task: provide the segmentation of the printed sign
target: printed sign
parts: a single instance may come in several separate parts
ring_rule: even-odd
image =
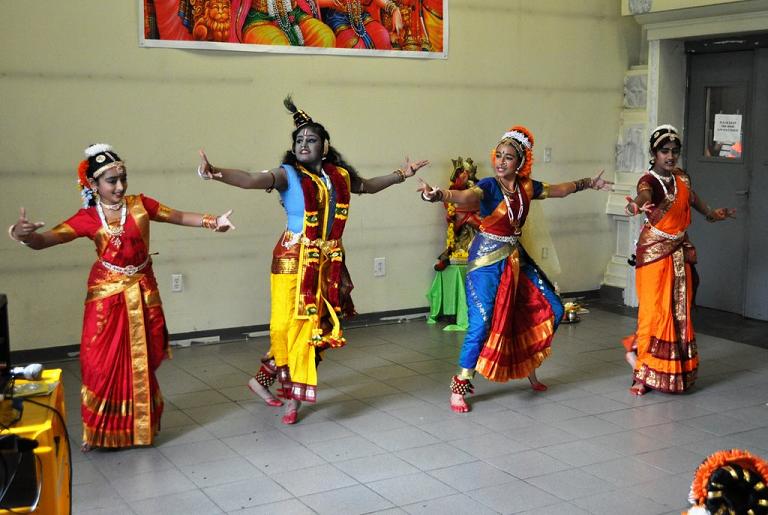
[[[715,114],[714,123],[714,134],[713,138],[715,142],[732,144],[741,141],[742,114]]]

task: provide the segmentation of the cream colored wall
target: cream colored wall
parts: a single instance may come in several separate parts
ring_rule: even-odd
[[[551,183],[590,175],[599,167],[612,171],[624,71],[638,60],[639,31],[634,21],[620,17],[620,4],[612,0],[523,2],[506,0],[451,1],[450,55],[447,61],[255,54],[138,48],[136,2],[81,1],[77,2],[10,2],[3,6],[6,23],[1,38],[3,58],[0,67],[0,219],[10,225],[22,204],[33,218],[52,226],[79,208],[74,171],[88,142],[112,142],[128,165],[131,192],[144,192],[175,208],[220,212],[233,207],[237,232],[222,235],[154,223],[152,245],[157,276],[171,333],[268,323],[268,273],[272,247],[285,222],[276,194],[239,190],[196,179],[196,149],[204,146],[214,164],[258,170],[276,165],[289,143],[290,121],[280,102],[291,91],[297,103],[329,128],[335,144],[366,177],[386,173],[399,166],[405,154],[434,161],[423,177],[433,183],[446,182],[451,156],[472,156],[479,162],[482,175],[488,175],[487,152],[507,127],[518,122],[529,126],[537,138],[535,177]],[[443,210],[417,200],[415,180],[373,196],[354,197],[345,239],[359,313],[425,306],[434,260],[443,247]],[[0,239],[0,290],[9,296],[14,350],[78,343],[86,276],[95,255],[87,239],[35,253],[5,238]],[[557,280],[564,291],[597,289],[614,241],[603,194],[585,193],[543,203],[564,273]],[[372,261],[377,256],[387,257],[387,277],[372,277]],[[185,292],[170,293],[170,273],[184,273]],[[542,163],[544,146],[553,148],[552,163]]]
[[[627,15],[642,13],[661,12],[682,9],[704,7],[716,5],[740,3],[745,3],[750,0],[651,0],[641,0],[637,1],[633,0],[622,0],[622,14]]]

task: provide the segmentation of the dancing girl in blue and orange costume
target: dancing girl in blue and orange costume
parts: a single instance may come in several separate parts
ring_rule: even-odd
[[[526,127],[516,126],[505,133],[490,155],[496,177],[483,178],[472,188],[461,191],[433,188],[422,181],[420,190],[425,201],[461,204],[480,203],[481,226],[470,246],[466,280],[469,326],[459,358],[460,372],[452,378],[450,405],[453,411],[462,413],[470,410],[464,396],[474,390],[471,380],[477,372],[495,383],[527,377],[535,391],[546,391],[546,386],[537,379],[536,370],[549,355],[551,341],[565,310],[552,285],[519,243],[522,228],[528,215],[531,200],[561,197],[586,189],[611,190],[611,183],[602,179],[602,171],[592,178],[550,185],[530,178],[533,156],[534,137]]]
[[[292,134],[292,147],[284,156],[281,166],[259,173],[213,167],[202,150],[198,174],[205,179],[213,179],[237,187],[249,189],[277,190],[287,217],[287,227],[274,249],[271,271],[270,349],[257,373],[247,385],[271,407],[284,404],[270,393],[269,388],[277,378],[281,384],[280,395],[287,400],[283,423],[294,424],[301,402],[315,402],[317,395],[317,366],[325,349],[344,346],[340,319],[355,313],[350,294],[352,284],[345,263],[345,251],[342,240],[352,193],[377,193],[412,176],[429,161],[405,161],[404,166],[391,173],[368,179],[361,177],[330,144],[330,135],[324,127],[294,105],[289,96],[284,103],[293,115],[295,128]]]

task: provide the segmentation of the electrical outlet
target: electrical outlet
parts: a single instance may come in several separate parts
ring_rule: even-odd
[[[544,162],[549,163],[547,162],[551,162],[552,158],[552,148],[550,147],[545,147],[544,152]]]
[[[373,267],[373,273],[374,277],[381,277],[386,275],[386,262],[385,257],[378,257],[374,258]]]
[[[548,257],[549,252],[547,251],[550,250],[546,247],[542,247],[541,250],[541,259],[547,259]]]
[[[171,292],[183,292],[183,275],[179,273],[171,274]]]

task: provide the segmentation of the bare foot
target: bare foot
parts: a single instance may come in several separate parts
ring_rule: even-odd
[[[299,400],[291,399],[286,403],[285,413],[282,419],[282,423],[287,425],[291,425],[297,423],[298,414],[298,410],[301,404]]]
[[[629,390],[632,395],[635,396],[641,396],[647,393],[648,390],[646,386],[642,383],[635,382]]]
[[[452,393],[450,399],[450,405],[453,412],[460,413],[465,413],[470,411],[469,405],[467,404],[463,395],[458,393]]]
[[[528,378],[530,382],[531,386],[533,390],[539,392],[545,391],[549,388],[545,384],[540,382],[537,378],[535,370],[529,374]]]
[[[631,366],[634,371],[634,367],[635,369],[637,359],[637,355],[635,351],[627,351],[625,355],[625,359],[630,366]]]
[[[92,446],[86,443],[83,443],[80,448],[81,452],[84,453],[90,452],[93,448]]]
[[[283,402],[273,396],[269,390],[258,382],[255,377],[249,379],[247,384],[249,389],[254,393],[263,399],[268,406],[277,407],[282,406]]]

